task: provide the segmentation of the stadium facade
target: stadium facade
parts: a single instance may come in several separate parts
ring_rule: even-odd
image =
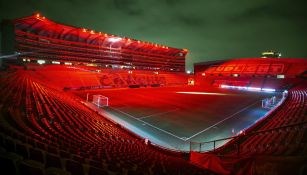
[[[31,60],[36,59],[59,61],[71,61],[88,62],[102,66],[119,66],[131,69],[157,70],[178,71],[176,72],[184,71],[185,57],[187,53],[187,49],[178,49],[162,45],[114,35],[83,28],[74,27],[61,24],[52,21],[38,14],[20,19],[14,20],[16,50],[20,52],[36,52],[32,54],[29,54],[27,58]]]

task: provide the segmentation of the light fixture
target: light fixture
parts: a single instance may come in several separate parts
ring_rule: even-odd
[[[111,37],[113,38],[108,38],[108,41],[113,42],[117,42],[122,40],[122,38],[118,37]]]

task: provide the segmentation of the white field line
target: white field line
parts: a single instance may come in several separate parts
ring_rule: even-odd
[[[181,140],[185,141],[186,140],[174,134],[164,130],[153,125],[140,119],[133,116],[127,113],[115,108],[109,107],[110,108],[117,111],[122,113],[132,118],[148,125],[156,129],[172,136]]]
[[[254,105],[260,101],[257,101],[253,103],[238,111],[224,119],[208,127],[203,130],[200,131],[185,139],[185,141],[186,141],[206,131],[225,121],[226,120],[227,120],[233,117],[237,114],[242,112]]]
[[[169,113],[176,111],[180,110],[178,109],[180,108],[175,108],[177,109],[174,109],[167,111],[153,114],[142,117],[138,118],[141,119],[152,117],[161,115]]]

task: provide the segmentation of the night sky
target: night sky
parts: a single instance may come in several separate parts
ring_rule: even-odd
[[[179,48],[187,48],[190,52],[188,56],[188,63],[215,60],[245,57],[256,57],[260,56],[261,52],[267,50],[275,50],[281,52],[284,57],[307,57],[307,3],[303,0],[0,0],[0,20],[17,18],[27,16],[37,12],[54,21],[78,27],[83,27],[112,34],[119,35]]]

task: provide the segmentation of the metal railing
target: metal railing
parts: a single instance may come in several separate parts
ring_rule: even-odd
[[[243,145],[245,141],[254,136],[259,135],[276,133],[285,132],[290,132],[294,130],[307,129],[307,121],[303,122],[302,122],[289,125],[263,130],[247,133],[243,133],[237,136],[219,139],[211,141],[203,142],[190,142],[190,152],[212,153],[217,155],[220,156],[227,156],[227,155],[239,157],[241,156],[241,145]],[[271,143],[271,144],[274,143],[274,139]],[[275,144],[281,144],[276,142],[275,142]],[[228,154],[231,153],[233,154]]]
[[[276,105],[276,106],[271,109],[266,115],[256,122],[256,124],[247,129],[240,134],[236,136],[229,137],[203,142],[190,142],[190,152],[205,152],[216,153],[217,149],[226,148],[226,147],[230,147],[231,144],[236,147],[238,157],[240,154],[240,141],[242,142],[243,138],[245,140],[249,137],[254,135],[273,130],[277,130],[281,129],[285,127],[291,127],[292,125],[270,129],[264,131],[248,132],[253,129],[253,127],[257,126],[263,122],[261,121],[268,119],[269,116],[278,110],[279,107],[284,103],[288,96],[288,92],[286,90],[283,94],[282,98]]]

